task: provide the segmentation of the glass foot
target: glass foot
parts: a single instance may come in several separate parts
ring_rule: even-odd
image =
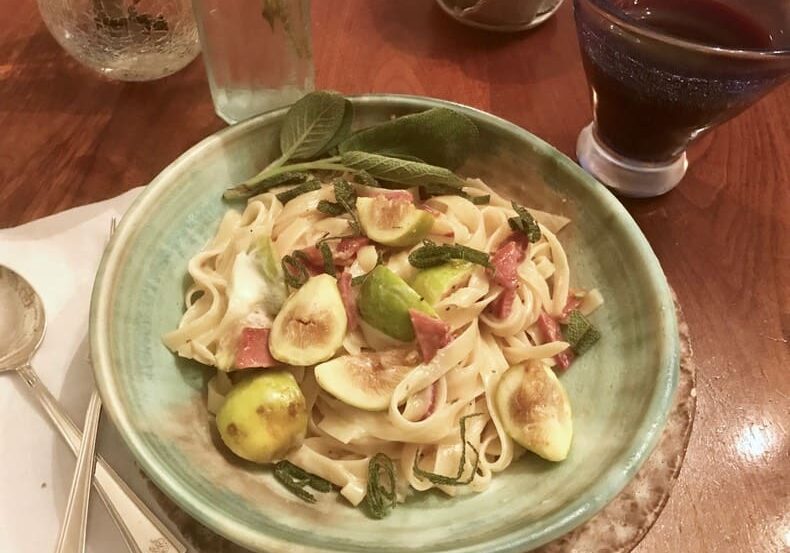
[[[617,156],[604,148],[597,140],[593,131],[592,122],[579,133],[577,144],[577,159],[583,168],[616,193],[624,196],[641,198],[660,196],[675,187],[682,179],[686,172],[688,164],[685,152],[677,159],[667,164],[638,162]]]

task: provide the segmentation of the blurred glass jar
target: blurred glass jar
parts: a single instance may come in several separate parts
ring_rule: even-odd
[[[78,61],[110,78],[128,81],[141,81],[157,79],[174,73],[186,66],[199,54],[200,48],[190,0],[38,0],[39,9],[46,26],[61,46]]]
[[[310,0],[195,0],[194,6],[209,83],[216,113],[227,122],[232,124],[257,114],[290,104],[314,89],[314,72],[311,35]]]
[[[546,21],[559,9],[564,0],[436,0],[439,6],[449,15],[460,22],[470,26],[492,31],[507,32],[517,32],[535,27]]]

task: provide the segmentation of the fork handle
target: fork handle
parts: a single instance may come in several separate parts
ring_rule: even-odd
[[[101,402],[98,394],[94,388],[86,413],[82,442],[80,446],[66,510],[66,515],[61,527],[56,547],[54,553],[84,553],[85,549],[88,508],[95,464],[95,447],[99,421],[101,412]]]
[[[93,484],[120,532],[131,553],[186,553],[186,548],[148,508],[101,456],[96,456],[96,464]],[[49,391],[40,381],[30,365],[24,365],[17,372],[36,398],[73,452],[77,455],[83,435]]]

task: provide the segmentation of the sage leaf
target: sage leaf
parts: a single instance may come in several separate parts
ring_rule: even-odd
[[[475,413],[461,417],[459,422],[460,430],[460,441],[462,445],[462,450],[456,475],[452,477],[427,471],[419,467],[418,463],[421,451],[419,449],[415,455],[413,466],[413,470],[414,474],[437,485],[452,486],[461,486],[470,484],[475,477],[479,464],[479,452],[471,443],[466,440],[466,423],[467,419],[483,415],[481,413]],[[462,479],[463,474],[466,466],[466,449],[467,445],[474,453],[475,457],[470,474],[467,479]]]
[[[331,141],[326,146],[325,151],[329,151],[338,146],[339,144],[347,139],[351,132],[351,128],[353,120],[354,112],[353,105],[350,100],[345,99],[345,109],[342,121],[340,126]]]
[[[285,191],[276,194],[277,199],[284,205],[293,199],[308,192],[320,190],[321,186],[319,180],[314,179]]]
[[[580,356],[590,349],[601,337],[600,331],[592,325],[582,313],[577,310],[572,310],[568,317],[567,324],[562,326],[562,331],[564,339],[568,342],[576,355]]]
[[[447,108],[432,108],[426,111],[401,117],[358,131],[339,145],[340,153],[362,151],[410,160],[418,160],[427,164],[454,170],[461,166],[476,147],[479,139],[479,132],[476,125],[471,119],[457,111]]]
[[[282,154],[278,161],[280,165],[289,160],[302,160],[314,158],[327,150],[346,123],[347,100],[340,94],[328,91],[317,91],[306,95],[294,104],[286,114],[280,136],[280,145]]]
[[[395,188],[408,188],[414,186],[434,184],[442,184],[458,188],[464,185],[465,181],[447,169],[424,163],[416,162],[360,151],[349,151],[341,154],[341,163],[350,169],[356,171],[364,171],[381,181],[399,184]]]
[[[378,453],[370,459],[368,467],[368,480],[365,501],[369,515],[375,519],[381,519],[387,516],[396,505],[396,481],[394,463],[389,457],[382,453]]]
[[[542,234],[538,223],[526,208],[519,205],[515,202],[511,201],[511,205],[518,215],[507,220],[512,230],[524,234],[528,239],[530,243],[534,243],[540,240]]]
[[[440,245],[430,241],[426,240],[423,245],[411,252],[408,257],[409,263],[416,268],[423,269],[437,266],[448,262],[452,259],[468,261],[488,268],[491,267],[489,254],[482,251],[458,244],[446,244]]]

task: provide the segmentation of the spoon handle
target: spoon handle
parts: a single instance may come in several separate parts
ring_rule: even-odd
[[[122,535],[130,551],[134,553],[186,553],[186,548],[164,525],[126,484],[101,456],[97,456],[93,484]],[[81,433],[46,387],[41,382],[31,366],[26,365],[20,368],[17,372],[44,409],[71,449],[76,454],[80,446],[82,437]]]
[[[66,508],[66,514],[61,527],[55,553],[84,553],[86,540],[87,519],[91,487],[95,464],[95,447],[101,410],[101,401],[95,389],[91,396],[86,414],[82,440],[77,458],[77,462]]]

